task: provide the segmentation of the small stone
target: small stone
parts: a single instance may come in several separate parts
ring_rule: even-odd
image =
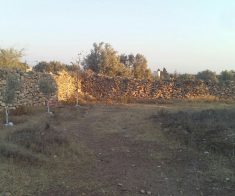
[[[141,194],[145,194],[146,193],[145,190],[141,189],[140,192]]]
[[[4,125],[7,127],[11,127],[14,126],[13,122],[8,122],[10,123]]]
[[[14,126],[13,122],[9,122],[9,126]]]
[[[151,195],[153,193],[151,191],[147,191],[147,195]]]
[[[122,183],[118,183],[118,186],[122,187],[124,185]]]
[[[224,179],[227,181],[228,181],[231,179],[229,178]]]

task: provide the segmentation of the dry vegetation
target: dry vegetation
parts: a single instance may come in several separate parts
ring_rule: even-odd
[[[8,194],[15,195],[121,195],[141,195],[145,194],[158,195],[234,195],[235,174],[235,143],[235,121],[235,105],[223,103],[180,102],[176,104],[166,103],[151,105],[138,104],[126,105],[89,105],[76,108],[67,106],[54,109],[54,116],[46,114],[45,108],[32,108],[22,107],[15,111],[12,119],[16,126],[9,128],[1,127],[0,138],[0,195]]]

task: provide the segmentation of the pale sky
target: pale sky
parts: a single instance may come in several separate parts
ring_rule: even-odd
[[[145,55],[148,60],[149,66],[153,71],[165,67],[169,72],[194,73],[207,69],[218,72],[225,70],[235,69],[235,0],[0,0],[0,48],[14,47],[18,49],[25,48],[25,59],[29,64],[34,64],[38,61],[45,60],[57,60],[66,63],[73,61],[79,52],[88,53],[94,42],[108,42],[120,53],[141,53]]]

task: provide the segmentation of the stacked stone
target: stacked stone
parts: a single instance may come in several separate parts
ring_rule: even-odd
[[[19,78],[20,82],[19,90],[16,93],[15,99],[13,103],[8,106],[13,109],[19,106],[26,105],[31,105],[35,106],[42,105],[45,103],[45,99],[44,95],[40,92],[39,87],[39,80],[42,74],[37,73],[33,72],[23,73],[25,72],[18,71],[0,70],[0,110],[4,109],[5,104],[3,100],[3,95],[2,93],[5,87],[6,83],[6,76],[8,72],[15,74]]]
[[[125,97],[137,99],[151,100],[162,99],[187,99],[210,96],[215,97],[221,100],[235,100],[235,82],[227,82],[226,84],[222,85],[211,82],[204,82],[199,80],[193,81],[161,81],[141,80],[117,77],[114,78],[96,74],[84,75],[77,83],[76,75],[72,75],[64,71],[56,75],[46,75],[56,82],[58,91],[54,98],[56,100],[70,102],[75,101],[77,88],[80,96],[87,95],[96,99],[97,100],[117,100]],[[22,84],[16,94],[15,102],[10,106],[14,108],[21,105],[44,105],[46,99],[43,94],[39,90],[39,81],[42,76],[42,74],[34,72],[30,72],[26,73],[18,71],[11,71],[19,77]],[[4,108],[5,104],[3,100],[2,92],[6,84],[6,80],[7,70],[0,70],[0,110]]]
[[[188,99],[200,97],[201,98],[209,96],[213,96],[219,99],[231,99],[235,100],[235,84],[231,83],[225,87],[226,86],[221,86],[215,83],[209,82],[204,82],[200,80],[180,81],[160,81],[142,80],[132,79],[117,77],[113,78],[100,75],[91,75],[83,78],[82,85],[82,92],[90,95],[94,97],[98,100],[109,99],[116,99],[125,96],[132,98],[141,99]]]

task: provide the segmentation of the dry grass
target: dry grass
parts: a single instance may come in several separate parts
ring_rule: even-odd
[[[78,168],[92,160],[92,156],[82,143],[78,143],[71,134],[69,135],[62,129],[57,126],[57,116],[49,116],[44,110],[44,108],[38,108],[38,110],[34,109],[27,109],[27,112],[19,111],[24,115],[20,116],[18,110],[12,118],[16,124],[14,127],[2,127],[0,134],[0,193],[9,192],[14,195],[32,195],[39,194],[54,186],[65,187],[62,189],[66,189],[67,184],[77,186],[70,182],[69,178],[72,174],[72,168],[74,167]]]
[[[203,173],[204,177],[209,177],[208,180],[214,180],[219,186],[223,186],[230,190],[234,183],[235,184],[234,168],[235,162],[235,121],[231,120],[235,118],[235,108],[231,107],[233,108],[227,109],[209,109],[198,111],[183,111],[173,112],[173,113],[163,109],[158,112],[157,115],[153,116],[154,120],[161,122],[164,133],[166,137],[172,140],[173,139],[190,150],[191,148],[190,153],[194,152],[201,159],[206,162],[207,166]]]
[[[189,97],[187,100],[187,101],[192,102],[205,102],[209,103],[218,102],[219,100],[219,98],[215,96],[211,95],[205,95],[207,96],[203,96]]]
[[[129,188],[137,181],[143,184],[148,181],[154,188],[170,196],[170,190],[174,190],[179,178],[183,179],[181,184],[184,189],[191,189],[189,179],[195,180],[195,184],[206,187],[204,191],[208,194],[212,189],[212,185],[222,188],[221,194],[225,189],[231,190],[235,182],[234,175],[234,135],[235,123],[230,119],[235,119],[235,105],[229,105],[225,103],[186,102],[173,103],[151,105],[147,104],[113,105],[90,105],[76,108],[72,106],[62,106],[54,110],[54,116],[48,116],[45,112],[45,108],[32,109],[28,108],[16,112],[12,118],[16,126],[9,128],[1,127],[0,138],[0,193],[10,192],[14,195],[81,195],[83,191],[89,193],[86,195],[124,195],[115,189],[117,180],[122,179],[124,170],[130,177],[133,171],[133,179],[128,178]],[[102,165],[102,169],[109,167],[110,171],[104,175],[97,165]],[[165,175],[173,181],[156,181]],[[129,192],[125,195],[138,195],[138,192]],[[199,161],[204,167],[196,165]],[[116,165],[115,161],[120,161],[120,165]],[[133,163],[138,167],[132,168]],[[127,163],[121,168],[123,162]],[[125,162],[128,158],[131,162]],[[109,165],[114,163],[113,168]],[[93,148],[88,146],[88,142]],[[161,168],[156,167],[161,164]],[[190,173],[185,170],[190,169]],[[101,176],[96,175],[101,172]],[[142,177],[137,179],[138,175]]]

